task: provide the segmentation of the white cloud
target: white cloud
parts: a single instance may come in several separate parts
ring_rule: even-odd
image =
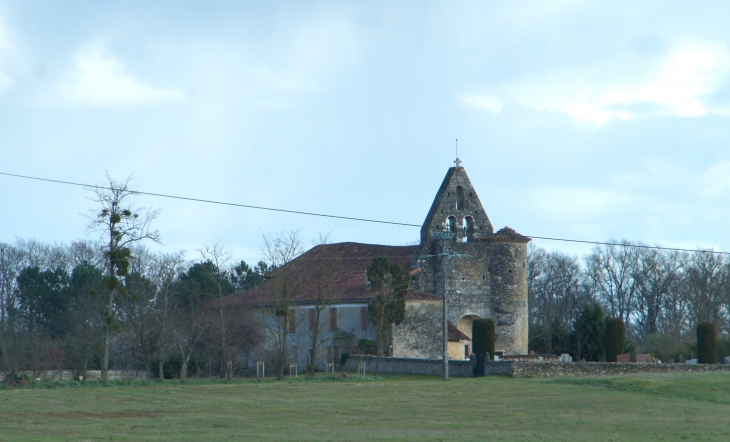
[[[12,41],[12,35],[9,30],[0,23],[0,94],[1,94],[15,86],[15,80],[6,71],[9,60],[14,54],[15,50]]]
[[[653,115],[690,116],[699,116],[709,113],[730,115],[730,108],[710,105],[707,98],[722,85],[730,73],[730,55],[725,43],[710,42],[676,44],[660,56],[627,50],[588,66],[566,66],[525,76],[512,82],[494,87],[494,92],[483,86],[487,93],[465,94],[457,96],[457,100],[467,105],[499,113],[504,102],[511,101],[542,111],[563,111],[577,120],[590,121],[601,124],[613,118],[626,119]]]
[[[187,100],[184,92],[179,90],[156,87],[145,84],[126,72],[124,65],[102,44],[94,43],[86,46],[77,54],[75,69],[62,87],[62,94],[65,98],[73,103],[100,107],[128,107],[169,102],[178,103]]]

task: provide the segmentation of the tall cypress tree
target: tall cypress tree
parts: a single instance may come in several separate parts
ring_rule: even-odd
[[[619,318],[606,318],[606,325],[605,336],[606,358],[606,362],[617,362],[617,355],[623,353],[625,346],[625,326],[623,320]]]
[[[709,322],[699,323],[697,329],[698,362],[704,364],[713,364],[717,363],[717,354],[715,346],[716,329],[714,324]]]
[[[585,305],[582,309],[580,314],[575,320],[573,324],[573,330],[571,334],[571,339],[574,351],[574,355],[578,360],[583,359],[587,361],[598,361],[605,351],[605,318],[603,310],[598,303]]]
[[[495,321],[492,319],[475,319],[472,324],[472,340],[473,348],[477,361],[477,376],[483,376],[484,374],[485,359],[486,353],[489,353],[491,359],[494,357],[496,334],[496,330]]]

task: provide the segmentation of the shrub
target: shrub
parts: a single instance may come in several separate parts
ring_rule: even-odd
[[[375,341],[365,338],[358,341],[358,349],[361,354],[367,355],[371,354],[375,354],[376,350],[376,345]]]
[[[607,362],[617,362],[617,355],[623,353],[626,346],[625,331],[625,326],[623,320],[619,318],[607,318],[606,321],[605,337],[606,357]]]
[[[343,367],[345,367],[344,366],[350,357],[350,353],[348,352],[343,352],[340,356],[340,366]]]
[[[716,353],[719,361],[724,363],[724,359],[726,356],[730,356],[730,338],[726,337],[716,339]]]
[[[490,358],[493,358],[495,349],[496,331],[495,323],[493,319],[477,319],[473,321],[472,328],[472,338],[473,350],[476,357],[477,365],[477,375],[482,376],[484,372],[485,357],[486,353],[489,353]]]
[[[717,355],[715,345],[716,330],[714,324],[707,322],[698,324],[697,329],[697,341],[698,363],[707,364],[713,364],[717,363]]]
[[[598,303],[585,305],[582,309],[578,317],[574,320],[571,338],[574,350],[574,356],[577,360],[598,361],[605,353],[604,341],[605,337],[605,316],[603,310]]]

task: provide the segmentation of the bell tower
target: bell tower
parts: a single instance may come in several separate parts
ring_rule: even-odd
[[[468,242],[490,237],[493,233],[492,225],[465,170],[461,165],[461,161],[457,158],[455,162],[456,166],[449,169],[439,189],[421,229],[421,245],[428,249],[434,239],[442,240],[447,238],[457,242]]]

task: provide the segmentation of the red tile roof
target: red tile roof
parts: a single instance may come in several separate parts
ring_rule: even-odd
[[[530,238],[522,235],[518,233],[513,229],[512,229],[507,226],[494,233],[493,236],[485,238],[487,242],[505,242],[526,243],[532,240]]]
[[[448,322],[448,341],[472,341],[467,335],[462,332],[450,322]],[[442,338],[444,333],[441,333]]]
[[[364,244],[349,242],[316,246],[292,261],[285,268],[290,278],[291,302],[298,303],[309,303],[317,298],[317,275],[323,275],[321,279],[327,286],[327,298],[336,302],[370,301],[372,296],[366,285],[366,269],[371,263],[374,257],[385,256],[402,266],[407,273],[410,269],[411,255],[418,250],[419,246],[391,246]],[[275,280],[282,270],[276,270],[267,281],[255,287],[228,297],[228,303],[244,305],[269,304],[277,302],[278,296]],[[421,294],[417,292],[408,292],[416,294]]]

